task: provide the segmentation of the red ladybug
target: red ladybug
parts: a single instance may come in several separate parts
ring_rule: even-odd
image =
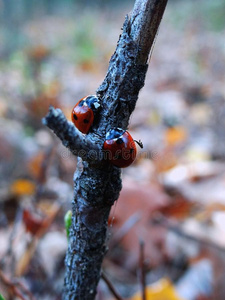
[[[79,131],[83,132],[81,133],[87,134],[89,131],[93,123],[95,115],[98,111],[100,107],[99,99],[94,95],[90,95],[81,99],[74,107],[72,111],[71,116],[72,121]]]
[[[131,136],[128,132],[120,128],[115,128],[117,129],[111,129],[106,135],[106,139],[103,146],[103,149],[106,150],[105,154],[111,163],[116,166],[122,168],[128,167],[131,163],[132,164],[136,157],[137,151],[136,147],[135,142]],[[141,142],[136,142],[141,146],[139,147],[143,147]]]

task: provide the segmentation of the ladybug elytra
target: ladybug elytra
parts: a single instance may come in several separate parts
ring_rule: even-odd
[[[117,129],[111,129],[106,135],[106,139],[104,143],[103,148],[106,152],[108,156],[109,161],[114,165],[118,167],[123,168],[127,167],[131,164],[132,164],[136,157],[137,151],[136,147],[135,142],[129,133],[129,132],[124,130],[120,128],[115,128]]]
[[[72,121],[79,131],[80,131],[86,135],[89,131],[94,121],[95,114],[96,114],[100,107],[99,99],[98,99],[96,95],[90,95],[85,97],[78,101],[78,102],[74,107],[72,111],[71,116]]]

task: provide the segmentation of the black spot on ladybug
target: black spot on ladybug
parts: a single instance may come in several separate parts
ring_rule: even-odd
[[[78,120],[78,118],[76,114],[73,115],[73,116],[75,120]]]
[[[134,150],[132,147],[130,150],[130,154],[131,154],[135,151]]]
[[[85,119],[82,121],[86,124],[89,123],[89,120]]]
[[[113,158],[117,160],[118,159],[122,159],[122,155],[120,154],[118,155],[117,155]]]
[[[118,138],[116,141],[117,144],[123,144],[124,142],[122,138]]]

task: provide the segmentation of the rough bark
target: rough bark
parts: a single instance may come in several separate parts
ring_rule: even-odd
[[[95,298],[97,285],[100,278],[101,266],[107,247],[105,243],[107,231],[107,225],[110,208],[118,197],[122,186],[120,174],[120,169],[109,164],[104,158],[104,154],[102,150],[106,132],[110,129],[116,127],[127,129],[130,116],[135,107],[139,91],[144,85],[145,76],[148,68],[147,60],[165,8],[168,0],[136,0],[132,14],[126,17],[116,50],[110,61],[107,74],[103,82],[96,92],[101,102],[101,112],[90,133],[85,136],[80,133],[71,123],[67,121],[61,110],[51,107],[48,114],[43,121],[62,141],[65,146],[74,154],[78,156],[78,164],[74,179],[74,199],[72,205],[73,216],[68,249],[65,261],[66,269],[63,300],[91,300]]]

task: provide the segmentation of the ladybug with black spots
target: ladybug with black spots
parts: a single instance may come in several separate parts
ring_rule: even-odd
[[[95,117],[100,108],[100,104],[99,100],[96,95],[89,95],[78,101],[78,102],[74,107],[72,111],[71,116],[72,121],[79,131],[80,131],[85,134],[87,134],[93,124],[94,120]]]
[[[134,140],[133,139],[129,132],[119,128],[109,130],[106,135],[106,139],[104,143],[103,148],[105,151],[106,156],[107,154],[107,159],[114,165],[118,167],[123,168],[127,167],[132,164],[136,157],[137,153],[137,152],[135,141],[142,149],[143,147],[142,142],[138,142]]]

